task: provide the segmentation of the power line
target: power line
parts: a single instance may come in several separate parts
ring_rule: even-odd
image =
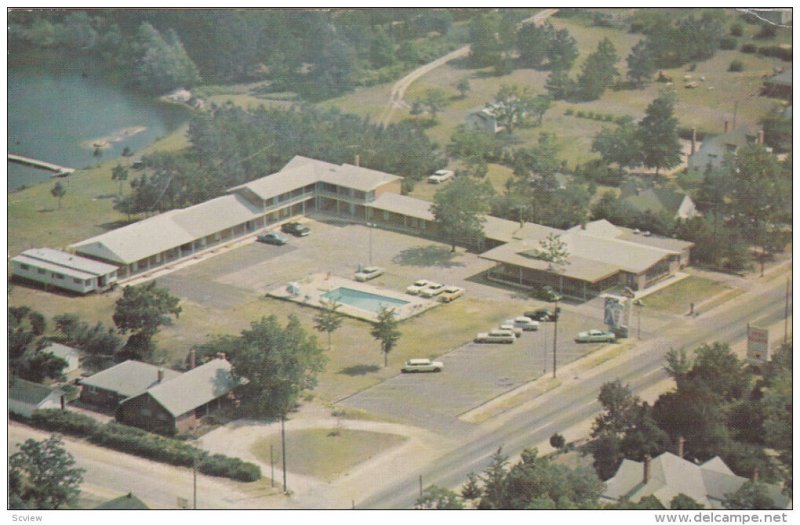
[[[748,15],[752,16],[768,24],[778,27],[791,29],[794,26],[776,23],[769,20],[761,16],[756,10],[744,8],[737,8],[736,11]],[[780,9],[763,9],[760,11],[783,11]]]

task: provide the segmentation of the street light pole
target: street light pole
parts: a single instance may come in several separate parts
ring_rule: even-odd
[[[557,346],[557,336],[558,320],[559,316],[558,311],[558,302],[560,298],[558,295],[554,295],[553,299],[554,301],[554,312],[555,319],[554,324],[553,347],[553,378],[556,378],[557,364],[556,358]]]

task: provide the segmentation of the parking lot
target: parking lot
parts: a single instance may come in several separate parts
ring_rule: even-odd
[[[512,345],[468,343],[478,332],[493,329],[504,319],[520,315],[526,310],[544,305],[521,291],[488,283],[479,276],[493,264],[459,248],[454,254],[446,244],[362,225],[308,220],[312,234],[305,238],[290,237],[288,245],[276,246],[254,242],[163,276],[158,281],[185,300],[201,305],[210,319],[235,317],[242,312],[259,315],[297,313],[310,330],[314,309],[264,297],[268,289],[318,272],[351,279],[359,264],[383,266],[385,273],[368,284],[401,293],[414,281],[423,278],[466,288],[466,295],[451,304],[444,304],[400,324],[403,335],[389,358],[390,366],[383,369],[381,356],[365,322],[349,321],[334,335],[330,361],[315,392],[322,400],[365,410],[392,419],[409,422],[445,433],[472,427],[458,420],[458,415],[545,373],[552,373],[553,323],[542,323],[539,332],[527,332]],[[578,345],[572,341],[577,331],[603,327],[596,306],[564,304],[559,329],[557,358],[560,366],[594,349],[599,345]],[[401,362],[413,357],[435,357],[446,364],[442,374],[399,374]],[[238,322],[246,326],[253,318],[242,319]]]

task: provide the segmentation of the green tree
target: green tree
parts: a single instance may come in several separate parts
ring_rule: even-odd
[[[546,238],[539,241],[539,246],[538,253],[540,258],[550,263],[552,267],[561,268],[568,264],[569,253],[567,245],[558,234],[551,233]]]
[[[456,88],[459,93],[461,98],[466,98],[466,95],[471,91],[471,87],[468,77],[463,77],[465,78],[460,79],[458,83],[456,84]]]
[[[702,344],[695,352],[695,357],[692,368],[687,375],[688,380],[701,382],[705,385],[714,393],[727,401],[739,399],[749,390],[750,376],[743,362],[733,353],[727,344],[715,342],[711,344]]]
[[[155,280],[139,286],[126,286],[123,291],[123,295],[117,300],[112,318],[119,331],[123,334],[133,332],[126,346],[126,354],[141,357],[149,356],[153,349],[152,339],[162,325],[170,325],[173,317],[178,318],[182,310],[179,304],[180,300],[174,296],[165,288],[158,288]]]
[[[592,436],[594,437],[604,432],[611,432],[618,435],[622,434],[632,425],[635,412],[640,399],[632,393],[628,385],[623,385],[621,380],[603,383],[598,396],[598,400],[602,407],[602,412],[595,418],[592,429]]]
[[[388,366],[388,355],[396,345],[400,337],[401,333],[398,327],[399,322],[396,318],[395,310],[383,306],[377,315],[377,321],[373,326],[370,332],[371,336],[379,342],[381,351],[384,356],[384,367]]]
[[[499,505],[502,500],[505,490],[505,481],[507,472],[508,458],[502,451],[502,447],[499,447],[492,455],[490,464],[479,477],[482,483],[482,496],[477,507],[484,510],[493,509],[501,509]]]
[[[296,316],[291,315],[285,328],[281,327],[276,317],[272,315],[253,322],[236,340],[235,350],[230,356],[233,375],[247,380],[240,388],[239,395],[251,414],[257,417],[279,417],[281,421],[281,433],[283,465],[283,487],[287,491],[286,472],[285,422],[288,413],[295,409],[304,391],[313,389],[317,383],[317,377],[324,369],[327,359],[314,336],[307,333]],[[228,341],[223,340],[224,348],[229,348]]]
[[[651,51],[644,40],[640,40],[632,49],[626,60],[627,64],[627,79],[635,86],[640,88],[650,81],[656,70],[655,63]]]
[[[455,252],[456,242],[477,243],[483,236],[483,224],[485,220],[485,215],[489,210],[489,204],[493,191],[490,185],[485,182],[480,182],[468,177],[458,177],[448,187],[437,192],[434,197],[434,202],[431,209],[440,232],[446,233],[450,237],[451,251]]]
[[[641,147],[639,137],[639,130],[631,118],[625,117],[616,129],[604,128],[595,136],[592,145],[592,151],[599,152],[605,164],[617,164],[620,174],[626,168],[632,168],[641,165],[642,161]]]
[[[544,63],[548,56],[547,52],[550,41],[554,36],[554,31],[551,25],[547,24],[540,26],[533,24],[525,24],[517,33],[517,37],[516,46],[519,53],[519,60],[523,65],[537,69],[542,68]]]
[[[554,433],[550,438],[549,442],[552,447],[560,450],[564,448],[566,444],[565,438],[560,433]]]
[[[569,76],[567,70],[561,69],[553,69],[546,80],[545,88],[550,94],[554,100],[562,100],[571,98],[576,89],[575,83]]]
[[[358,65],[356,52],[349,43],[338,37],[327,41],[325,46],[321,49],[319,55],[315,57],[311,69],[306,78],[306,89],[312,97],[320,99],[327,98],[341,94],[353,87],[358,70]]]
[[[542,124],[544,114],[549,110],[553,102],[553,98],[549,95],[538,95],[530,102],[530,112],[537,116],[537,124],[540,125]]]
[[[777,509],[773,500],[769,495],[766,485],[759,482],[747,481],[737,490],[733,493],[727,494],[723,500],[723,507],[730,510],[766,510]]]
[[[462,488],[461,493],[462,498],[466,500],[475,500],[480,498],[482,494],[482,490],[480,486],[480,478],[473,471],[467,474],[467,480]]]
[[[526,124],[532,110],[535,97],[528,88],[521,89],[516,85],[503,84],[495,97],[495,102],[493,106],[493,110],[497,121],[510,135],[517,126]]]
[[[588,447],[593,457],[593,467],[598,476],[602,480],[607,480],[614,476],[618,469],[624,457],[622,450],[621,438],[616,434],[609,431],[607,432],[602,432],[593,438]]]
[[[76,462],[72,455],[66,451],[60,437],[53,435],[41,441],[29,439],[19,446],[19,451],[9,456],[8,460],[9,470],[9,507],[14,508],[23,508],[41,510],[55,510],[76,503],[83,478],[84,469],[74,467]]]
[[[136,47],[142,51],[136,59],[133,70],[133,80],[141,89],[153,93],[164,93],[179,87],[191,87],[200,82],[200,78],[197,67],[186,52],[176,33],[170,29],[164,36],[149,23],[143,22],[139,28],[136,38]]]
[[[391,38],[383,27],[378,26],[374,28],[374,33],[370,45],[370,62],[373,68],[380,68],[394,64],[395,60],[394,45]]]
[[[321,332],[326,332],[328,335],[328,350],[331,351],[331,334],[341,327],[343,320],[342,315],[338,310],[342,304],[334,300],[325,300],[320,302],[323,307],[314,318],[315,329]]]
[[[675,96],[674,92],[663,91],[651,103],[646,109],[644,118],[640,121],[639,126],[644,165],[650,168],[656,168],[656,177],[661,168],[672,168],[680,163],[681,151],[677,130],[677,120],[674,116]]]
[[[122,183],[128,179],[128,170],[118,163],[112,170],[112,181],[119,181],[118,196],[122,194]]]
[[[434,88],[426,90],[419,102],[426,107],[430,115],[432,121],[436,121],[436,117],[439,112],[447,106],[448,98],[444,90],[440,88]]]
[[[66,195],[67,191],[63,184],[58,180],[53,186],[50,191],[51,195],[58,199],[58,208],[61,209],[61,204],[62,198]]]
[[[793,128],[792,123],[792,118],[784,115],[784,111],[782,107],[778,106],[771,110],[768,114],[761,118],[760,123],[763,127],[764,133],[764,143],[772,148],[776,152],[784,152],[791,151],[792,147]]]
[[[424,490],[422,494],[417,500],[415,505],[415,509],[426,510],[459,510],[464,509],[464,504],[460,497],[454,492],[444,488],[439,487],[435,485],[431,485]]]
[[[595,100],[601,97],[607,88],[611,87],[619,74],[615,66],[619,58],[613,45],[607,37],[598,43],[596,51],[589,55],[583,64],[582,69],[577,81],[579,94],[583,100]]]
[[[703,509],[706,507],[704,505],[696,501],[690,497],[682,493],[681,493],[672,498],[670,502],[670,510],[696,510]]]
[[[473,65],[477,67],[484,67],[496,64],[501,60],[502,54],[502,45],[498,37],[501,22],[500,17],[496,12],[482,12],[472,19],[469,27],[470,59]]]
[[[562,29],[555,32],[550,40],[547,50],[547,56],[550,65],[550,69],[554,71],[568,71],[572,66],[575,60],[578,56],[578,50],[576,41],[566,29]]]

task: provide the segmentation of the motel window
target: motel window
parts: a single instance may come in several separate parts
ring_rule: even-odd
[[[73,282],[76,284],[83,284],[83,282],[82,280],[77,278],[73,278]]]
[[[88,279],[84,281],[85,286],[90,286],[91,284],[91,280],[88,280]]]
[[[36,271],[40,274],[44,275],[46,272],[46,270],[40,268]]]
[[[52,276],[56,279],[64,279],[64,275],[56,273],[53,273]]]
[[[354,190],[354,196],[356,199],[363,200],[367,197],[366,196],[365,192],[357,190]]]
[[[30,266],[26,264],[20,264],[21,269],[25,270],[29,270],[30,268]]]

